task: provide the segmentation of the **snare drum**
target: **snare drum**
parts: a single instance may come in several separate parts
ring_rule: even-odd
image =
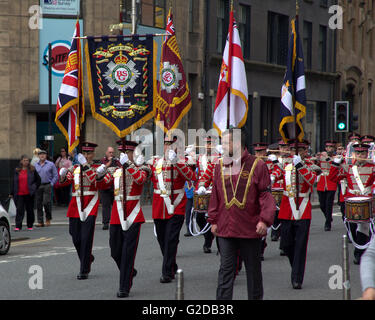
[[[373,201],[372,197],[366,196],[359,197],[350,197],[345,199],[345,216],[348,221],[356,222],[363,221],[368,222],[373,216]]]
[[[206,212],[208,211],[209,201],[211,196],[211,192],[207,192],[206,194],[199,195],[196,193],[195,192],[193,201],[194,211],[199,212]]]
[[[276,202],[276,205],[279,209],[282,200],[283,194],[283,188],[272,188],[271,192]]]

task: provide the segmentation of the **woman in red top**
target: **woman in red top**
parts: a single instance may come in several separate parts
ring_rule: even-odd
[[[37,172],[34,167],[30,165],[30,159],[25,155],[23,155],[20,160],[19,166],[15,170],[13,182],[13,187],[10,196],[14,198],[15,204],[17,209],[16,214],[15,223],[15,227],[14,231],[20,231],[22,228],[22,222],[24,217],[25,209],[27,213],[27,224],[28,230],[32,230],[35,218],[34,211],[34,196],[35,192],[39,186],[41,181],[39,176]]]

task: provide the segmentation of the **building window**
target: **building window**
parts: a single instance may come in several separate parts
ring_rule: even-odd
[[[319,26],[319,56],[320,70],[322,71],[326,71],[327,50],[327,27],[325,26]]]
[[[227,36],[229,23],[229,1],[223,0],[219,0],[217,4],[217,52],[222,53],[225,47],[225,44]]]
[[[282,65],[286,65],[287,54],[288,50],[288,43],[289,17],[285,15],[269,12],[268,15],[268,49],[267,60],[269,63],[273,63]]]
[[[250,10],[250,6],[243,5],[239,5],[239,8],[237,18],[237,23],[241,41],[241,45],[243,53],[243,57],[246,58],[250,58],[250,30],[251,26],[250,21],[251,17]]]
[[[307,21],[304,21],[303,26],[303,48],[305,60],[305,65],[307,69],[311,69],[312,65],[312,23]]]
[[[141,24],[147,26],[158,28],[165,29],[166,13],[166,5],[165,0],[141,0]]]
[[[189,32],[193,32],[193,7],[194,5],[193,0],[189,0],[189,14],[188,12],[189,20]]]

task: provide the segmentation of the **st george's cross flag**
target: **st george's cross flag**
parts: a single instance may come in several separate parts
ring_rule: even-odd
[[[229,29],[223,56],[219,79],[218,89],[214,111],[213,120],[213,125],[218,131],[220,135],[228,128],[228,106],[229,108],[229,127],[242,127],[246,122],[248,110],[248,91],[246,73],[238,28],[233,15],[233,10],[230,11],[230,18]],[[230,100],[228,103],[228,96]]]
[[[155,118],[156,124],[166,132],[175,129],[192,106],[191,97],[187,81],[183,67],[181,57],[177,43],[171,10],[170,9],[167,20],[166,33],[167,35],[162,47],[162,52],[160,66],[160,78],[157,83],[157,87],[155,111]]]
[[[65,70],[57,101],[55,122],[65,137],[68,143],[68,148],[69,152],[73,152],[74,148],[79,144],[80,128],[84,120],[84,108],[83,85],[81,49],[80,39],[75,38],[80,36],[80,28],[79,21],[77,21],[66,65]]]
[[[289,44],[287,59],[287,65],[282,87],[281,94],[280,119],[279,131],[284,141],[287,142],[292,139],[297,138],[300,142],[304,137],[304,131],[301,119],[306,115],[306,87],[304,69],[304,63],[302,45],[299,35],[298,28],[298,15],[296,18],[291,21],[292,32]]]

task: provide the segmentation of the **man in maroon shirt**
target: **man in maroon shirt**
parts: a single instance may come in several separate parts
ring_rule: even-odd
[[[248,152],[245,146],[246,139],[245,132],[241,130],[241,139],[233,139],[234,131],[239,129],[229,129],[223,133],[222,137],[224,153],[224,157],[216,164],[211,197],[208,212],[208,221],[211,225],[211,232],[217,236],[220,249],[221,261],[218,278],[217,300],[232,300],[237,253],[239,249],[246,267],[248,299],[263,299],[263,290],[261,266],[261,238],[267,234],[267,228],[272,225],[276,208],[275,201],[270,191],[271,182],[267,166],[261,159],[255,157]],[[234,150],[241,150],[241,156],[235,159]]]

